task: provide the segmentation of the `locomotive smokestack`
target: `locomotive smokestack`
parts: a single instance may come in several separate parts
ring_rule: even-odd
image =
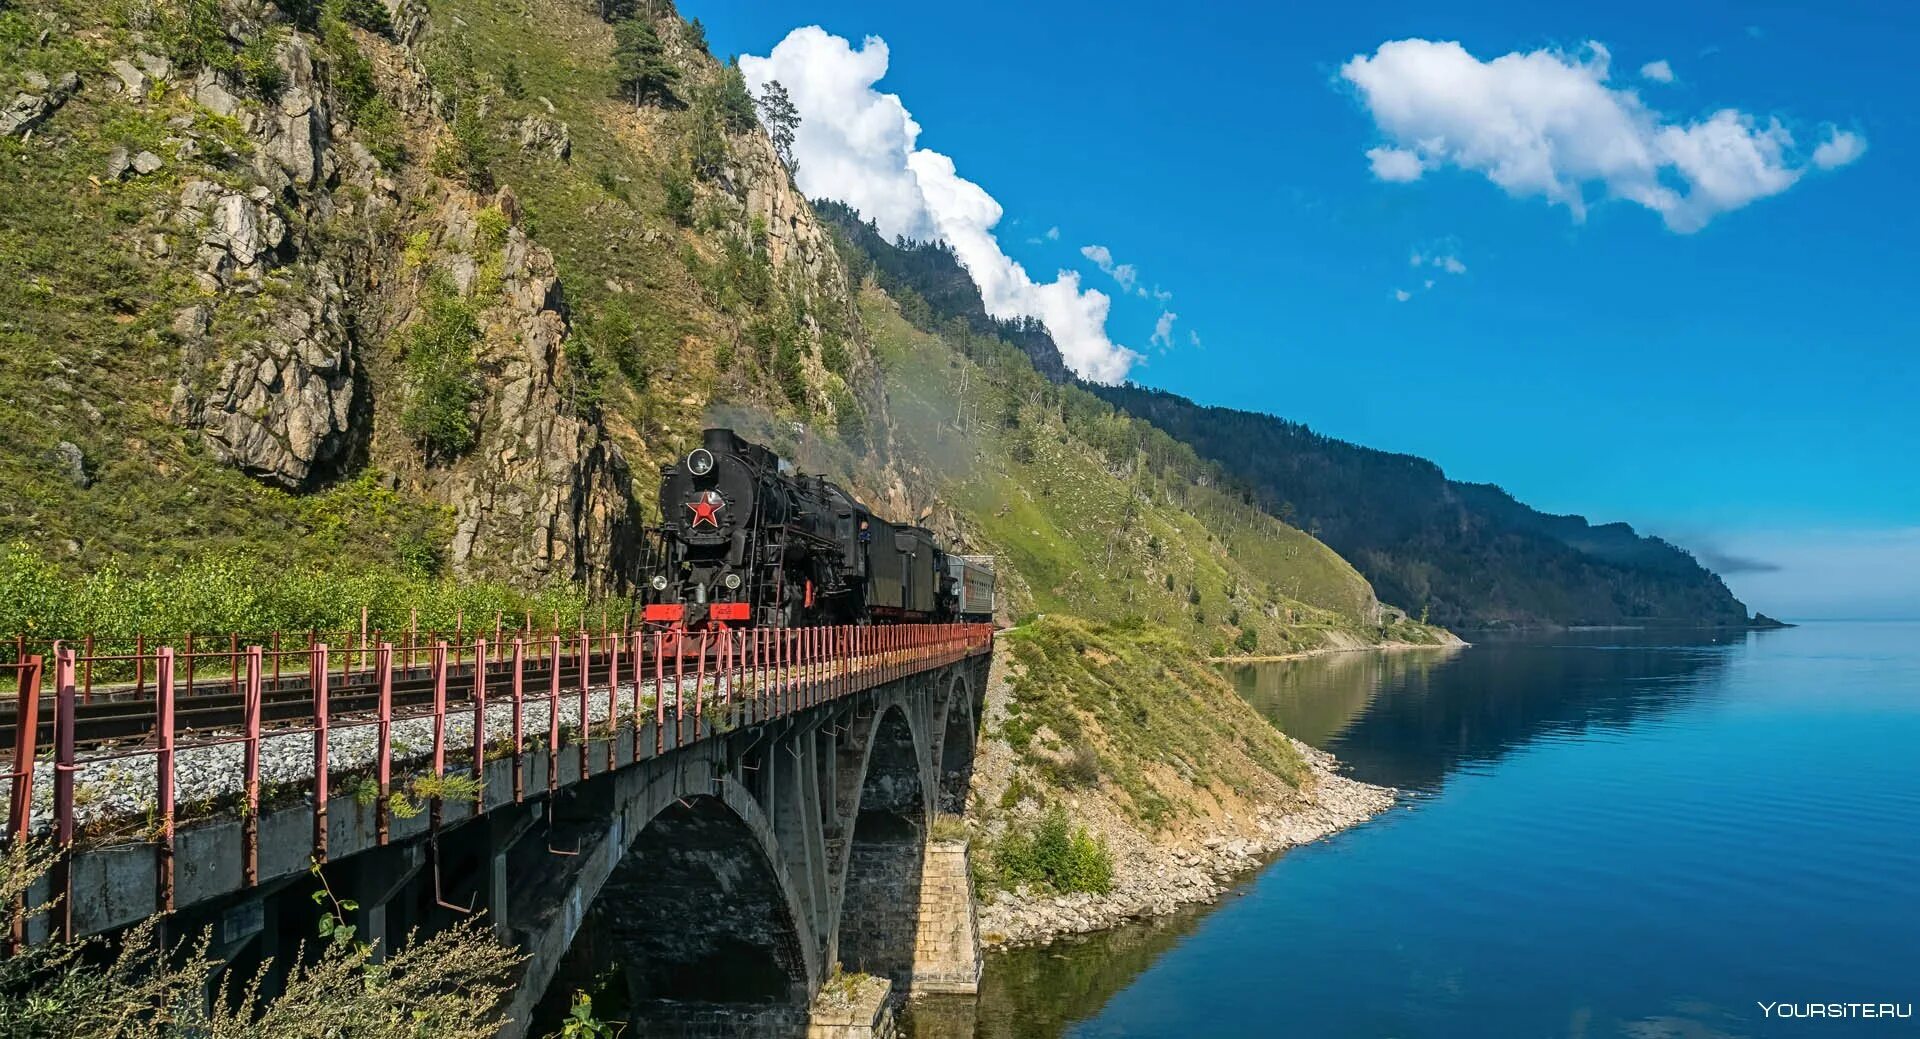
[[[716,455],[734,453],[736,434],[730,428],[710,428],[703,431],[703,446]]]

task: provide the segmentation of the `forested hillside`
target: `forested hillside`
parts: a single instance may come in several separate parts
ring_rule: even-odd
[[[1273,513],[1307,528],[1352,561],[1385,597],[1448,627],[1621,624],[1745,625],[1749,613],[1718,578],[1684,550],[1656,537],[1639,535],[1626,523],[1592,525],[1582,517],[1545,515],[1513,499],[1497,486],[1450,481],[1436,465],[1420,458],[1359,447],[1268,415],[1199,405],[1178,395],[1132,386],[1090,388],[1101,397],[1165,430],[1230,472]]]

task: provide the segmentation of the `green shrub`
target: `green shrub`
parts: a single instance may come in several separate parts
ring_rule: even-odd
[[[348,23],[377,34],[384,35],[391,33],[392,27],[388,11],[382,0],[332,0],[327,6],[329,11]]]
[[[482,335],[474,311],[443,278],[435,278],[428,288],[424,315],[400,334],[408,394],[400,425],[430,458],[458,456],[473,445],[475,434],[471,409],[479,394],[475,349]]]
[[[1055,803],[1034,827],[1011,827],[991,846],[991,879],[995,885],[1010,890],[1021,885],[1061,894],[1077,892],[1106,893],[1112,889],[1113,869],[1111,854],[1104,840],[1072,826],[1064,806]]]
[[[692,225],[694,217],[694,205],[695,197],[692,184],[689,179],[676,170],[671,170],[662,177],[668,216],[679,226],[687,227]]]
[[[468,100],[460,105],[451,125],[451,134],[439,143],[431,164],[432,173],[460,181],[477,191],[489,191],[492,185],[493,142],[479,113],[477,103]]]
[[[1241,629],[1234,641],[1234,647],[1242,653],[1252,654],[1258,647],[1258,634],[1252,627]]]
[[[471,632],[490,628],[496,613],[517,629],[517,618],[530,618],[539,629],[558,621],[565,626],[605,609],[615,622],[627,614],[626,600],[592,601],[582,588],[565,583],[528,591],[490,582],[456,582],[413,567],[361,563],[293,567],[244,554],[211,554],[192,557],[168,567],[133,573],[112,564],[78,573],[68,572],[22,543],[0,548],[0,659],[10,659],[16,633],[34,640],[77,639],[92,633],[101,644],[131,643],[137,634],[178,640],[185,632],[263,636],[271,632],[340,631],[357,628],[364,607],[370,628],[392,633],[402,631],[416,620],[422,630],[453,631],[458,623]]]

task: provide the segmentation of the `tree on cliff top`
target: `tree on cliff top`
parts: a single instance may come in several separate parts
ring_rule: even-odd
[[[797,108],[792,101],[788,92],[778,80],[768,82],[757,101],[757,107],[770,139],[781,162],[795,176],[798,171],[792,150],[796,134],[801,121]]]
[[[663,45],[651,22],[629,17],[615,23],[616,45],[613,54],[617,81],[624,95],[630,95],[637,109],[650,99],[664,100],[672,97],[672,88],[679,75],[678,69],[666,58]]]

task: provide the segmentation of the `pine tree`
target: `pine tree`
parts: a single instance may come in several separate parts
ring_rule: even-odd
[[[630,96],[637,109],[650,98],[667,98],[680,73],[666,58],[663,46],[651,23],[637,18],[626,18],[615,24],[616,46],[613,53],[617,80],[624,94]]]
[[[789,171],[797,175],[797,167],[792,150],[797,130],[800,124],[800,116],[787,91],[778,80],[768,81],[757,102],[759,113],[779,158]]]

